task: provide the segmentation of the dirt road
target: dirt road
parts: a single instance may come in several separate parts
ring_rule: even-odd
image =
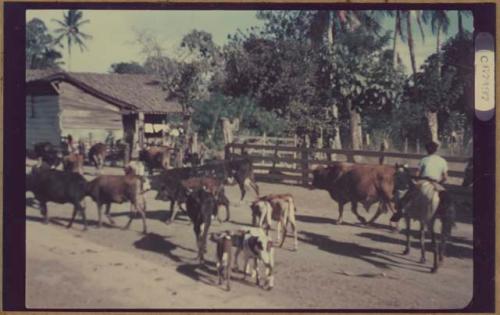
[[[95,226],[97,215],[95,205],[90,198],[86,199],[89,230],[82,233],[80,220],[69,231],[65,227],[71,214],[71,206],[48,203],[51,222],[47,225],[42,224],[39,209],[27,206],[27,307],[40,308],[227,308],[235,309],[288,308],[358,309],[363,308],[415,309],[464,308],[472,298],[473,265],[472,254],[472,223],[470,209],[461,208],[445,263],[436,275],[430,273],[432,258],[431,251],[427,251],[427,263],[420,264],[417,238],[412,240],[412,253],[408,256],[401,255],[404,248],[404,234],[390,232],[387,228],[389,215],[381,216],[377,227],[360,226],[350,211],[344,211],[344,225],[334,225],[338,213],[337,208],[326,192],[283,185],[260,183],[262,194],[288,192],[294,195],[298,209],[299,248],[297,252],[290,251],[293,244],[290,235],[283,248],[276,250],[276,268],[275,287],[271,292],[258,288],[253,281],[243,281],[241,273],[235,273],[231,293],[218,286],[214,260],[214,244],[209,241],[206,267],[199,267],[196,260],[194,233],[184,214],[176,223],[167,226],[162,221],[170,204],[154,200],[154,192],[147,193],[149,235],[141,235],[142,226],[139,219],[134,221],[129,231],[120,230],[128,218],[129,204],[113,205],[111,210],[118,227],[105,226],[99,229]],[[235,187],[227,187],[227,193],[231,203],[231,223],[213,223],[211,231],[248,227],[251,219],[248,205],[254,196],[251,192],[243,202],[239,202],[239,190]],[[418,230],[418,224],[413,222],[413,230]],[[373,207],[367,216],[375,213]]]

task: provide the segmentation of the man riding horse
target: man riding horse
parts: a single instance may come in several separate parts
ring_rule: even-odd
[[[445,189],[441,184],[445,183],[448,178],[448,166],[446,160],[437,154],[436,153],[439,146],[437,142],[431,141],[426,144],[425,147],[428,154],[419,163],[415,178],[419,180],[421,185],[425,181],[426,181],[433,185],[434,189],[440,192],[440,197],[446,198],[447,196]],[[392,216],[391,221],[396,223],[403,215],[402,206],[399,206],[396,213]],[[399,199],[397,195],[396,193],[396,198]]]
[[[404,254],[410,253],[410,223],[411,219],[420,221],[420,227],[421,263],[425,263],[425,248],[424,243],[426,230],[430,230],[431,234],[434,253],[434,263],[432,268],[432,272],[436,272],[443,259],[447,240],[451,235],[451,229],[454,224],[455,212],[451,198],[449,194],[442,185],[447,179],[447,174],[448,168],[447,163],[443,158],[436,154],[438,144],[434,142],[430,142],[425,146],[428,153],[429,154],[420,161],[416,177],[411,176],[406,166],[402,166],[396,165],[395,190],[395,203],[397,212],[392,216],[391,221],[396,222],[404,215],[406,223],[406,246]],[[436,234],[434,228],[434,224],[437,218],[441,221],[441,239],[439,245],[436,239]]]

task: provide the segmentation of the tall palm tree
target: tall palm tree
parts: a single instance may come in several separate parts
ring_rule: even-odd
[[[436,53],[440,54],[439,53],[440,47],[440,37],[441,31],[446,34],[448,31],[450,25],[450,21],[446,11],[442,10],[433,10],[431,11],[424,11],[422,17],[425,23],[430,22],[431,28],[432,33],[436,35]]]
[[[91,35],[84,33],[80,31],[81,26],[90,22],[89,19],[82,20],[83,14],[82,10],[71,9],[64,13],[63,14],[63,20],[51,19],[55,22],[62,26],[54,31],[57,35],[54,43],[61,44],[62,39],[66,39],[67,43],[68,55],[68,70],[71,70],[71,48],[74,44],[78,45],[81,51],[88,49],[84,41],[92,39]]]
[[[463,27],[462,16],[471,16],[472,14],[472,12],[470,11],[465,11],[457,10],[457,11],[458,20],[457,18],[458,23],[458,33],[460,37],[463,37],[464,32]]]
[[[410,10],[405,12],[404,11],[403,15],[406,20],[407,28],[407,38],[409,50],[412,69],[413,76],[414,75],[415,75],[417,71],[416,69],[415,54],[413,37],[412,28],[412,21],[411,17],[412,15],[412,11]]]
[[[438,78],[440,78],[441,74],[440,51],[441,38],[440,37],[441,31],[446,34],[448,31],[450,23],[447,13],[443,10],[434,10],[430,11],[424,11],[422,16],[425,23],[430,22],[431,28],[432,33],[436,35],[436,52],[438,59],[438,61],[436,69]],[[437,111],[433,111],[429,109],[426,109],[425,113],[428,123],[428,125],[431,135],[433,141],[438,141],[438,122]]]

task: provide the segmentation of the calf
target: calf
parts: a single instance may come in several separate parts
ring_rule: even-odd
[[[274,266],[274,250],[272,241],[261,228],[254,230],[242,231],[242,230],[235,232],[232,237],[233,245],[237,247],[234,260],[235,268],[238,269],[238,257],[241,252],[243,252],[244,260],[244,279],[246,278],[247,274],[251,272],[252,279],[256,275],[256,282],[259,287],[260,283],[260,274],[258,266],[259,261],[263,263],[265,267],[265,273],[268,289],[272,289],[274,285],[274,276],[272,275]],[[250,263],[251,258],[254,262],[254,270],[250,271]]]
[[[88,153],[89,162],[95,166],[98,170],[102,169],[106,156],[108,148],[106,144],[100,143],[95,143],[90,149]]]
[[[44,222],[48,224],[48,217],[47,202],[53,202],[62,204],[70,202],[73,206],[73,214],[67,228],[71,228],[77,212],[80,212],[83,220],[84,230],[88,228],[85,213],[85,206],[83,200],[86,194],[87,182],[83,176],[77,173],[59,171],[61,170],[46,169],[34,167],[26,179],[26,187],[27,191],[32,191],[39,202],[42,214],[44,218]]]
[[[214,196],[216,200],[217,206],[224,206],[226,210],[226,217],[225,221],[229,221],[230,217],[229,202],[225,194],[224,187],[222,181],[209,177],[192,177],[185,180],[181,180],[180,182],[182,186],[178,193],[177,200],[182,200],[184,195],[185,195],[191,191],[202,188],[209,192]],[[170,220],[175,219],[175,211],[172,215]]]
[[[356,164],[341,162],[335,162],[327,168],[319,167],[313,171],[313,178],[312,187],[327,190],[333,200],[337,202],[339,206],[339,216],[336,224],[341,224],[343,220],[343,207],[347,202],[351,202],[352,206],[352,210],[360,222],[365,224],[367,220],[358,214],[357,209],[358,201],[368,210],[371,205],[380,201],[377,212],[368,223],[373,223],[383,211],[391,210],[394,214],[395,211],[393,202],[394,186],[394,178],[396,170],[394,166],[382,165]]]
[[[106,210],[105,214],[111,224],[115,224],[110,215],[111,203],[118,203],[131,202],[131,212],[129,221],[124,228],[127,230],[138,211],[141,216],[143,225],[143,233],[146,234],[147,230],[145,216],[146,207],[143,193],[144,189],[144,179],[140,176],[132,174],[126,175],[103,175],[99,176],[90,182],[88,186],[87,193],[97,204],[98,214],[98,226],[100,227],[102,223],[101,209],[102,205],[106,205]]]
[[[206,252],[206,244],[208,231],[210,227],[212,215],[217,215],[217,210],[216,201],[213,195],[203,189],[199,189],[191,193],[187,198],[186,205],[187,213],[192,222],[198,249],[198,256],[200,263],[204,263],[204,255]]]
[[[293,198],[290,194],[284,194],[280,195],[268,195],[260,198],[251,204],[252,216],[252,224],[256,226],[256,219],[259,218],[259,227],[264,229],[264,223],[266,226],[266,234],[269,234],[269,228],[270,230],[272,220],[277,221],[277,241],[280,247],[282,247],[286,237],[287,226],[288,222],[291,224],[294,234],[294,250],[297,250],[298,244],[295,214],[296,210]],[[281,236],[280,234],[281,227],[283,227],[283,233]],[[282,238],[280,243],[280,236]]]
[[[218,284],[221,285],[223,280],[223,278],[226,283],[226,287],[227,291],[230,291],[230,283],[232,264],[232,240],[230,230],[219,234],[212,233],[210,239],[216,243],[216,264],[218,275]]]
[[[83,174],[84,155],[73,153],[72,153],[64,157],[63,157],[63,170],[65,171],[74,172],[76,173]]]
[[[139,152],[139,160],[145,163],[146,167],[151,175],[153,174],[153,170],[158,168],[161,169],[169,169],[170,165],[170,159],[172,148],[164,146],[162,147],[157,146],[154,146],[144,149]]]

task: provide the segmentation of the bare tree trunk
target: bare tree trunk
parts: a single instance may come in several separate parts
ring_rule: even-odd
[[[440,25],[438,25],[437,30],[437,37],[436,35],[437,39],[436,52],[439,56],[440,50]]]
[[[337,104],[333,104],[332,107],[332,113],[335,123],[334,127],[333,127],[335,135],[335,137],[333,143],[333,148],[336,149],[342,149],[342,146],[340,136],[340,132],[338,124],[339,118],[338,112],[338,108]],[[334,26],[332,14],[335,14],[331,12],[329,12],[328,19],[327,34],[328,46],[331,52],[332,50],[333,52],[334,38]]]
[[[352,149],[355,150],[359,150],[361,147],[362,140],[361,127],[361,117],[358,111],[352,106],[352,102],[348,99],[348,105],[350,117],[350,127],[351,137]]]
[[[425,113],[426,118],[427,118],[429,130],[430,130],[431,140],[435,142],[438,141],[438,118],[437,111],[433,112],[432,111],[427,109]]]
[[[333,147],[331,148],[338,149],[342,149],[342,145],[340,136],[340,132],[338,124],[339,119],[338,114],[338,108],[336,104],[333,104],[332,107],[332,113],[335,123],[334,127],[333,127],[335,135],[335,136],[333,140]]]
[[[463,29],[462,16],[460,10],[457,10],[458,20],[458,31],[459,37],[463,37],[463,31],[464,33]]]
[[[397,53],[398,35],[399,33],[400,15],[399,11],[396,11],[395,22],[393,40],[393,67],[396,68],[397,62]]]
[[[413,75],[415,75],[417,71],[416,68],[415,58],[414,45],[412,34],[411,14],[411,11],[408,11],[407,16],[407,29],[408,45],[410,53],[411,62]]]

